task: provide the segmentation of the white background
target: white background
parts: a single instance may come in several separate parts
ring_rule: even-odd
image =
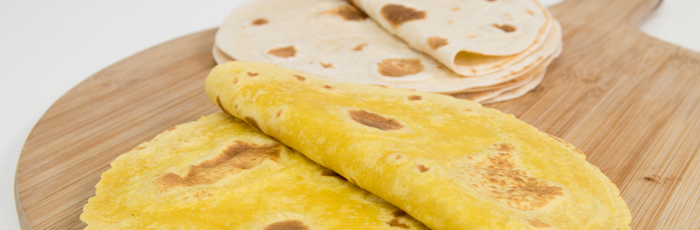
[[[25,140],[34,125],[48,108],[62,95],[80,82],[102,69],[147,48],[175,38],[217,26],[235,6],[247,0],[207,0],[203,1],[161,0],[142,0],[102,1],[70,0],[58,1],[38,0],[16,1],[0,0],[0,221],[2,229],[19,229],[15,206],[13,187],[17,161]],[[641,23],[640,28],[653,36],[700,52],[700,14],[696,13],[700,6],[700,0],[664,0],[661,6]],[[540,0],[547,5],[552,5],[562,0]]]

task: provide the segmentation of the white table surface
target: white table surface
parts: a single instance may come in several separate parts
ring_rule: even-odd
[[[133,0],[111,1],[66,0],[62,1],[35,0],[18,1],[0,0],[0,110],[0,198],[0,229],[19,229],[13,189],[17,161],[24,142],[34,125],[56,100],[84,79],[118,61],[145,49],[172,39],[217,26],[236,5],[250,0],[208,0],[204,1],[160,0],[137,1]],[[700,0],[664,0],[661,6],[639,25],[642,30],[655,37],[700,52],[700,14],[696,13],[700,6]],[[540,0],[547,5],[552,5],[562,0]]]

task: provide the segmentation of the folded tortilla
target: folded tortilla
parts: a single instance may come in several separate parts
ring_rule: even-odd
[[[443,95],[377,86],[348,83],[335,83],[316,79],[304,73],[267,64],[248,62],[228,62],[214,68],[206,80],[206,91],[210,100],[228,113],[244,120],[318,163],[339,173],[350,181],[397,206],[433,229],[629,229],[631,215],[616,186],[598,168],[585,161],[585,155],[566,142],[544,133],[512,116],[493,109],[484,108],[480,104]]]
[[[457,73],[466,76],[477,76],[501,70],[526,57],[541,46],[550,32],[553,20],[547,9],[534,0],[487,1],[483,0],[378,0],[353,0],[352,2],[390,33],[396,35],[413,48],[430,55]]]
[[[396,207],[348,182],[336,173],[317,164],[295,151],[290,149],[242,121],[223,113],[219,113],[202,117],[196,121],[176,126],[158,135],[151,141],[145,142],[114,160],[97,185],[96,195],[85,205],[81,220],[88,224],[87,229],[246,229],[269,230],[292,229],[428,229]]]
[[[465,92],[472,88],[496,85],[520,77],[546,61],[561,44],[561,30],[557,22],[548,23],[546,27],[548,32],[539,37],[533,38],[537,45],[530,46],[516,58],[503,63],[504,59],[477,55],[466,59],[472,62],[487,62],[501,67],[495,67],[489,73],[468,77],[457,74],[427,55],[412,49],[400,39],[391,35],[355,7],[342,0],[257,0],[238,6],[222,24],[216,36],[214,55],[220,63],[226,60],[225,56],[238,60],[265,62],[310,73],[319,76],[324,76],[336,82],[350,82],[368,84],[374,84],[413,89],[430,92],[453,93]]]

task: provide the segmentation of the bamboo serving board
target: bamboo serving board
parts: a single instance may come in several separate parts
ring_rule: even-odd
[[[700,54],[646,36],[635,27],[635,23],[659,4],[660,0],[569,0],[549,8],[563,26],[564,49],[561,56],[552,63],[542,84],[524,97],[488,106],[513,114],[543,131],[567,140],[587,154],[588,161],[596,165],[620,188],[633,216],[632,225],[633,229],[700,229],[700,84]],[[173,40],[144,51],[104,69],[75,87],[59,99],[45,114],[32,130],[21,153],[16,173],[15,196],[22,229],[81,229],[86,226],[79,219],[83,206],[95,192],[95,185],[114,158],[168,128],[220,110],[209,102],[204,93],[204,79],[214,64],[211,51],[216,30],[212,29]]]

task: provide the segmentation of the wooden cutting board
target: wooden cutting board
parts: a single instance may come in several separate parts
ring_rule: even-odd
[[[619,186],[633,216],[632,225],[633,229],[700,229],[700,112],[700,54],[646,36],[636,28],[635,23],[659,4],[660,0],[568,0],[551,8],[553,15],[561,22],[564,32],[564,51],[549,68],[542,84],[522,98],[488,106],[513,114],[543,131],[560,137],[572,143],[586,153],[589,161],[597,166]],[[215,28],[176,39],[144,51],[111,66],[87,79],[56,101],[36,125],[25,143],[17,166],[15,194],[22,229],[80,229],[86,226],[79,219],[83,206],[95,192],[95,185],[114,158],[173,125],[194,120],[200,116],[218,111],[206,98],[203,85],[207,73],[215,64],[211,56]]]

